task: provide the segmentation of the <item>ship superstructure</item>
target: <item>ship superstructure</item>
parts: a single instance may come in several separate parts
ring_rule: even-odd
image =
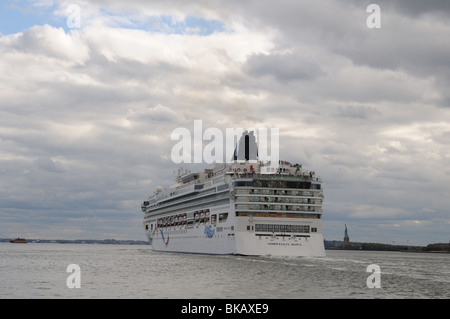
[[[248,134],[241,138],[240,145],[245,145],[244,152],[245,160],[238,160],[239,148],[236,149],[233,163],[216,164],[213,168],[196,173],[179,171],[175,185],[165,189],[159,187],[152,196],[142,203],[141,207],[144,214],[144,227],[151,246],[158,251],[217,254],[292,256],[325,256],[322,229],[322,206],[323,198],[322,181],[313,171],[304,171],[300,164],[293,164],[281,160],[275,169],[271,163],[250,160],[253,155],[248,153]]]

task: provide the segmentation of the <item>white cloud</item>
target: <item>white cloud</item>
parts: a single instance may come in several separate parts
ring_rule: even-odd
[[[435,10],[421,15],[418,3],[406,13],[394,5],[383,11],[382,30],[370,30],[364,25],[368,14],[358,3],[335,1],[283,1],[275,3],[262,1],[230,2],[142,1],[78,1],[81,11],[81,29],[69,29],[48,24],[31,27],[23,32],[0,37],[0,190],[0,211],[10,230],[23,228],[21,221],[28,218],[51,233],[64,223],[61,235],[90,237],[113,233],[125,237],[141,238],[139,203],[158,185],[170,186],[175,165],[170,161],[171,131],[177,127],[193,128],[193,120],[202,119],[205,127],[269,127],[280,127],[282,157],[317,172],[324,180],[325,201],[324,216],[327,239],[341,238],[342,229],[338,225],[354,221],[360,228],[391,237],[392,229],[385,233],[386,221],[406,233],[414,231],[427,240],[439,241],[445,232],[441,225],[448,221],[446,189],[450,182],[448,143],[450,112],[445,106],[450,78],[446,39],[449,28],[447,20],[433,19]],[[64,21],[70,1],[41,2],[44,8],[55,8],[55,15]],[[218,21],[216,32],[187,32],[191,28],[200,28],[209,21]],[[122,226],[136,219],[136,228]],[[188,17],[198,17],[197,22],[189,24]],[[432,237],[429,233],[434,226],[438,229]],[[84,226],[94,232],[79,232]],[[67,229],[68,218],[74,225]]]
[[[18,33],[7,37],[2,37],[2,42],[9,46],[10,48],[26,54],[30,54],[34,56],[42,56],[46,58],[53,58],[71,63],[78,63],[82,64],[89,56],[88,49],[80,37],[79,32],[72,32],[71,34],[67,34],[62,28],[55,28],[48,25],[44,25],[42,26],[35,26],[27,30],[22,33]]]

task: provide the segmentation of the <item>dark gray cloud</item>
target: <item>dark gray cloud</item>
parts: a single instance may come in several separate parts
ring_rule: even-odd
[[[447,16],[450,15],[450,3],[445,0],[431,0],[427,1],[415,0],[380,0],[375,2],[384,7],[392,8],[401,14],[406,14],[410,15],[414,17],[420,16],[426,14],[434,14],[438,16],[442,14]]]
[[[376,0],[378,1],[370,0],[338,0],[336,1],[342,5],[346,5],[351,4],[358,8],[367,8],[367,6],[371,4],[375,4],[379,5],[382,10],[395,11],[401,15],[406,15],[414,17],[419,16],[426,14],[450,14],[450,6],[448,1],[444,0],[431,0],[427,1],[415,0]]]
[[[59,173],[63,172],[64,170],[63,166],[57,161],[55,161],[50,158],[39,158],[35,160],[34,159],[34,164],[39,168],[46,171],[50,172]]]
[[[373,117],[383,115],[380,111],[375,108],[367,106],[353,106],[349,105],[351,106],[340,106],[338,109],[337,115],[339,116],[357,119],[368,119]]]
[[[278,54],[272,54],[268,55],[252,55],[247,61],[247,69],[249,74],[256,77],[265,76],[272,76],[277,80],[283,82],[312,80],[319,76],[324,74],[324,71],[313,61],[309,61],[300,57],[297,57],[291,54],[286,54],[282,55]]]

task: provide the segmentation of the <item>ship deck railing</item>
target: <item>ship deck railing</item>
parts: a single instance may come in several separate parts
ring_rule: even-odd
[[[308,174],[261,174],[246,172],[248,173],[228,172],[227,173],[232,175],[236,178],[268,179],[272,179],[293,180],[314,181],[318,182],[322,182],[321,177],[311,176]]]
[[[229,202],[229,195],[227,194],[228,190],[224,190],[226,191],[222,191],[210,194],[199,196],[192,197],[187,200],[182,199],[171,202],[159,204],[147,208],[145,212],[151,214],[157,212],[157,214],[161,214],[169,212],[173,210],[182,210],[187,208],[194,207],[208,203],[221,202],[225,200]]]

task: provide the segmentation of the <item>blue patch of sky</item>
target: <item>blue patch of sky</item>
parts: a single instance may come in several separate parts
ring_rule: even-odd
[[[185,28],[188,32],[200,35],[209,35],[216,32],[224,32],[225,28],[224,24],[218,20],[208,20],[192,16],[187,16],[185,20]]]
[[[153,16],[142,19],[137,18],[132,15],[128,16],[101,10],[101,15],[108,18],[110,27],[135,29],[170,34],[192,34],[206,36],[216,32],[223,32],[225,28],[224,24],[218,20],[210,20],[194,16],[186,16],[184,20],[175,19],[169,15]],[[56,27],[63,27],[67,33],[70,29],[67,24],[67,17],[59,16],[55,15],[55,11],[59,8],[56,4],[45,6],[37,6],[35,1],[31,0],[12,0],[4,1],[2,0],[0,6],[0,33],[6,35],[25,31],[33,26],[47,24]],[[83,27],[83,18],[81,9],[81,27]],[[68,12],[68,16],[72,13]]]
[[[56,16],[52,13],[57,9],[57,5],[45,6],[36,6],[35,2],[27,0],[14,0],[4,1],[2,0],[0,4],[0,31],[3,35],[7,35],[25,31],[35,25],[42,25],[47,24],[59,27],[64,27],[66,20]]]
[[[198,17],[188,15],[183,20],[175,19],[169,15],[151,16],[144,19],[138,19],[128,15],[128,17],[107,12],[103,12],[105,16],[111,17],[111,26],[131,29],[135,29],[170,34],[192,34],[206,36],[216,32],[221,32],[225,31],[225,26],[220,20],[210,20]]]

